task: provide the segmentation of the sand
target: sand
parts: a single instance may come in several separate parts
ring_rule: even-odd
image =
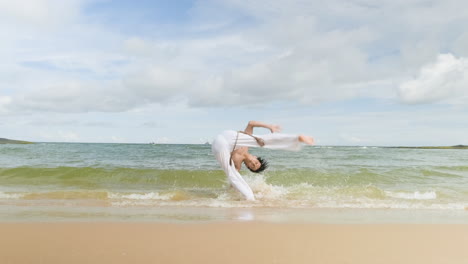
[[[138,222],[113,222],[109,223],[97,222],[57,223],[0,223],[0,263],[5,264],[43,264],[126,263],[205,263],[318,263],[322,264],[335,263],[357,263],[361,264],[398,263],[425,264],[435,263],[468,264],[468,225],[420,224],[390,224],[360,225],[289,223],[232,222],[212,223],[187,223],[179,224]]]

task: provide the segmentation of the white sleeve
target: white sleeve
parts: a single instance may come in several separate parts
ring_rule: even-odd
[[[275,133],[268,134],[259,136],[255,135],[253,136],[263,139],[265,143],[264,148],[272,149],[296,151],[300,150],[302,146],[301,142],[299,140],[298,135],[287,134]],[[249,147],[260,147],[255,139],[251,136],[243,133],[239,133],[236,146]]]
[[[223,170],[227,176],[230,183],[234,187],[238,190],[244,195],[247,200],[255,200],[253,192],[248,184],[247,184],[238,171],[237,171],[233,162],[230,165],[230,153],[227,149],[223,151],[220,151],[215,153],[216,158],[220,164]]]

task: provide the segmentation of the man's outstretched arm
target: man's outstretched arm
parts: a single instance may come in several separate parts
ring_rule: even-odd
[[[254,127],[261,127],[269,129],[272,133],[281,131],[281,127],[277,125],[262,123],[264,122],[254,121],[249,121],[248,125],[247,126],[244,131],[246,133],[251,135],[253,132]]]

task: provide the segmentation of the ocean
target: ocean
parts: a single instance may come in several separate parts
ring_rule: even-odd
[[[257,201],[245,201],[241,195],[229,185],[224,174],[211,153],[211,145],[157,144],[38,143],[27,145],[0,145],[0,221],[120,220],[153,221],[265,220],[280,221],[285,219],[304,220],[319,222],[383,222],[387,221],[420,222],[468,222],[468,150],[446,149],[412,149],[366,146],[305,146],[300,152],[293,152],[253,148],[251,152],[268,160],[271,166],[262,174],[251,173],[244,167],[240,172],[252,188]]]

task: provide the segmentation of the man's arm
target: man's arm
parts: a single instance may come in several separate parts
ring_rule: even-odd
[[[253,128],[256,127],[261,127],[269,129],[272,133],[281,131],[281,127],[277,125],[262,123],[264,122],[254,121],[249,121],[248,125],[247,126],[244,131],[247,134],[253,135]]]

